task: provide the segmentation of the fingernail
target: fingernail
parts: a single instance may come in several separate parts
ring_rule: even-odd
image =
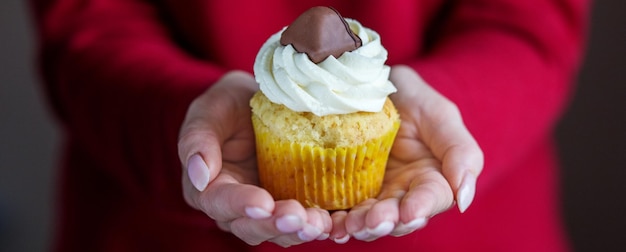
[[[355,233],[353,235],[356,239],[361,240],[368,240],[372,238],[375,238],[387,235],[388,234],[394,229],[394,223],[389,221],[385,221],[383,222],[382,222],[376,227],[372,229],[368,228],[365,228],[365,229]]]
[[[360,240],[366,240],[370,236],[367,230],[367,228],[366,228],[362,230],[354,233],[352,235],[355,239]]]
[[[385,222],[381,222],[378,226],[373,229],[368,229],[368,233],[371,235],[380,237],[388,234],[394,229],[394,223],[389,221],[383,221]]]
[[[245,210],[246,215],[250,218],[253,219],[263,219],[267,218],[271,216],[271,213],[262,209],[258,207],[246,207]]]
[[[474,198],[475,194],[476,182],[476,177],[468,171],[462,181],[461,185],[457,193],[457,199],[456,199],[458,207],[461,213],[465,212],[472,202]]]
[[[188,175],[191,182],[195,188],[199,191],[203,191],[207,186],[209,182],[210,178],[210,173],[208,167],[202,158],[199,154],[195,154],[189,158],[187,166]]]
[[[314,226],[309,224],[304,224],[302,229],[297,232],[299,238],[303,241],[311,241],[317,238],[322,234],[322,230],[321,230]]]
[[[276,220],[276,228],[280,231],[284,233],[290,233],[295,232],[303,228],[302,220],[297,216],[293,215],[286,215],[281,217]]]
[[[402,236],[424,227],[427,223],[427,219],[422,217],[423,218],[417,218],[407,223],[399,223],[398,225],[392,233],[391,235],[394,236]]]
[[[330,234],[328,233],[323,233],[316,239],[319,240],[325,240],[329,238]]]
[[[339,238],[335,238],[333,239],[335,243],[340,244],[344,244],[348,242],[350,238],[350,235],[346,235],[343,237]]]

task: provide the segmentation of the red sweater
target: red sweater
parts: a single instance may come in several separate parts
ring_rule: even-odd
[[[485,153],[485,168],[480,178],[474,203],[464,215],[453,209],[432,218],[425,228],[402,238],[386,237],[370,243],[353,240],[342,246],[327,240],[291,247],[296,251],[443,251],[561,251],[569,249],[560,218],[557,169],[550,134],[567,101],[580,60],[585,32],[588,5],[587,0],[380,0],[355,1],[230,0],[226,1],[196,0],[32,0],[41,43],[41,67],[49,100],[65,131],[65,153],[60,178],[60,194],[55,249],[59,251],[262,251],[281,250],[270,242],[252,247],[219,230],[209,218],[185,204],[181,195],[181,167],[177,155],[177,134],[187,107],[191,100],[231,69],[251,70],[256,53],[267,38],[313,5],[332,5],[346,17],[354,18],[381,34],[383,44],[389,51],[388,64],[409,64],[429,83],[459,106],[466,123]]]

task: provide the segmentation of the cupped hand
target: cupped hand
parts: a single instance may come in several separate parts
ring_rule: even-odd
[[[400,236],[405,235],[425,226],[429,218],[450,208],[456,203],[460,211],[464,212],[470,205],[474,197],[476,181],[483,167],[483,153],[463,123],[459,110],[454,104],[424,82],[411,68],[404,66],[393,66],[390,78],[399,91],[390,96],[400,114],[402,123],[391,151],[381,193],[376,199],[369,199],[352,208],[349,212],[343,211],[333,213],[332,217],[334,225],[330,238],[343,241],[349,235],[359,240],[371,241],[387,235]]]
[[[317,239],[325,239],[331,231],[332,221],[328,211],[312,208],[305,208],[295,200],[275,201],[269,193],[258,186],[255,149],[249,102],[258,85],[250,74],[239,71],[234,71],[225,75],[213,86],[193,101],[189,108],[181,129],[178,146],[180,159],[184,168],[182,177],[184,198],[189,205],[205,213],[214,220],[221,229],[232,233],[248,244],[255,245],[265,241],[273,242],[281,246],[286,247]]]

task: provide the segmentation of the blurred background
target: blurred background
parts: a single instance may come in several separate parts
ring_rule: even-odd
[[[597,0],[593,10],[586,59],[578,79],[577,92],[556,131],[563,163],[563,205],[565,222],[576,251],[624,251],[626,247],[626,176],[626,14],[626,0]],[[60,130],[48,111],[34,66],[35,39],[27,6],[23,0],[1,0],[0,5],[0,251],[47,251],[52,238],[55,174],[54,172],[60,140]]]

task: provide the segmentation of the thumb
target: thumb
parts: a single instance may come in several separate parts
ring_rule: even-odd
[[[181,128],[178,145],[178,154],[183,167],[190,181],[198,191],[203,191],[212,179],[216,177],[219,173],[222,166],[221,153],[221,147],[223,140],[218,137],[220,129],[213,122],[204,116],[198,115],[197,105],[202,97],[198,97],[191,105],[186,118]]]
[[[240,71],[231,71],[225,75],[210,88],[194,100],[190,105],[180,130],[178,145],[178,155],[190,181],[198,191],[203,191],[207,186],[220,172],[222,165],[222,147],[225,141],[235,133],[237,121],[237,111],[242,109],[241,103],[246,104],[256,88],[255,80],[248,74]]]

